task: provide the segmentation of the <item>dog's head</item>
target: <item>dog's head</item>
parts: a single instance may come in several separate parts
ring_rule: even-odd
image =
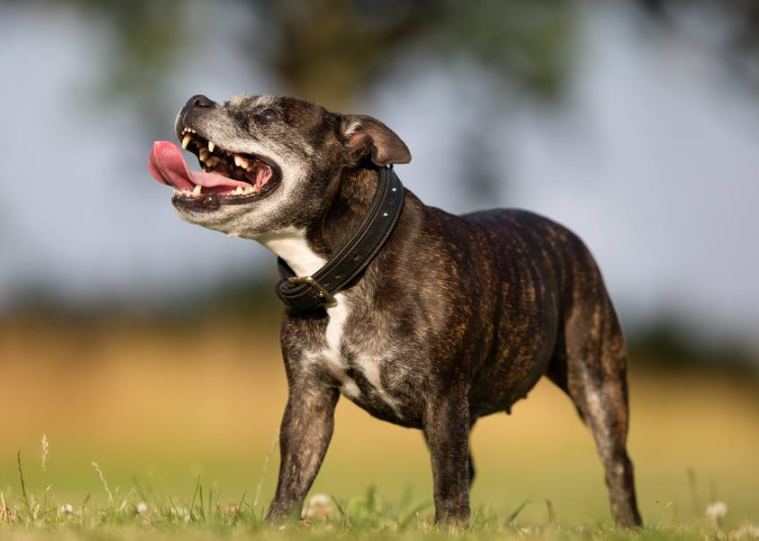
[[[381,122],[369,116],[331,113],[320,106],[296,98],[261,96],[237,96],[221,105],[201,95],[192,97],[180,111],[174,128],[183,148],[197,155],[203,172],[189,172],[177,146],[168,142],[155,142],[148,166],[156,180],[176,188],[172,202],[183,219],[228,234],[254,238],[291,227],[301,228],[318,219],[327,204],[334,183],[339,182],[345,169],[374,165],[379,166],[409,162],[411,158],[408,148],[396,134]]]

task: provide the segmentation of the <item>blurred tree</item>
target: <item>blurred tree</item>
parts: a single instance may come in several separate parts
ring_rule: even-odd
[[[755,0],[636,0],[652,19],[668,29],[675,28],[688,11],[700,13],[708,19],[711,27],[720,29],[719,46],[727,64],[736,70],[741,77],[759,92],[759,3]],[[714,21],[722,23],[715,26]],[[695,35],[696,40],[702,36]]]
[[[263,5],[262,13],[268,27],[272,28],[277,41],[275,47],[262,46],[272,38],[267,34],[251,36],[250,51],[266,51],[271,66],[291,85],[293,92],[339,107],[353,99],[407,56],[418,54],[434,58],[462,58],[495,73],[537,95],[549,98],[559,96],[569,67],[569,47],[574,26],[573,5],[567,0],[535,0],[531,2],[492,0],[388,0],[381,2],[366,0],[284,0],[250,4]]]
[[[574,3],[570,0],[534,0],[528,3],[511,0],[384,0],[243,0],[205,5],[196,2],[133,0],[26,0],[24,5],[70,6],[79,10],[83,16],[107,23],[114,47],[113,62],[104,80],[109,90],[134,98],[149,115],[154,111],[153,103],[179,57],[182,47],[199,29],[188,15],[192,9],[205,10],[203,20],[215,16],[227,5],[249,19],[250,34],[242,37],[231,35],[224,38],[243,40],[252,60],[263,61],[290,86],[288,91],[339,107],[365,92],[368,86],[409,55],[422,54],[445,59],[463,57],[497,73],[532,93],[550,98],[559,95],[568,70],[568,51],[574,26]]]

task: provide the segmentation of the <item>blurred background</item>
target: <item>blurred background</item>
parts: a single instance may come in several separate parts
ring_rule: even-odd
[[[599,261],[629,338],[632,407],[631,454],[636,463],[641,507],[647,522],[667,524],[702,516],[707,502],[725,501],[732,522],[759,516],[759,217],[759,4],[751,0],[384,0],[180,1],[0,0],[0,115],[0,489],[8,499],[19,495],[15,451],[22,450],[29,487],[41,493],[40,439],[45,433],[51,444],[47,478],[59,502],[106,498],[90,463],[97,460],[113,487],[189,501],[198,479],[221,492],[221,501],[265,504],[273,492],[278,455],[272,447],[287,393],[279,350],[274,256],[255,243],[221,235],[180,221],[170,205],[171,191],[151,179],[145,166],[152,140],[173,138],[173,117],[189,96],[201,93],[221,102],[237,93],[297,95],[338,111],[374,114],[403,137],[415,158],[397,171],[406,185],[427,203],[457,213],[495,206],[525,207],[564,223],[583,237]],[[550,383],[542,383],[512,414],[487,418],[474,431],[474,455],[479,474],[473,493],[473,505],[507,515],[526,502],[520,521],[547,521],[547,499],[559,519],[583,524],[609,520],[602,472],[591,439],[569,403]],[[374,485],[380,498],[425,504],[432,498],[427,454],[420,434],[379,422],[344,400],[339,404],[336,437],[313,491],[354,498]]]

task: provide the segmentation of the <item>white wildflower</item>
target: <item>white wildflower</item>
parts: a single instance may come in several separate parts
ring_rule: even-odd
[[[149,508],[147,503],[143,502],[139,502],[136,506],[136,510],[138,514],[144,514],[148,512]]]
[[[724,517],[727,513],[728,507],[724,502],[713,502],[707,507],[706,512],[706,516],[713,521],[715,525],[719,525],[720,519]]]
[[[60,514],[71,514],[75,511],[73,505],[69,504],[66,504],[61,506],[59,510]]]
[[[306,518],[324,518],[333,511],[333,504],[332,499],[330,496],[323,494],[317,494],[310,498],[304,514]]]
[[[189,523],[191,519],[191,515],[190,510],[186,507],[173,507],[169,510],[174,518],[180,520],[185,523]]]

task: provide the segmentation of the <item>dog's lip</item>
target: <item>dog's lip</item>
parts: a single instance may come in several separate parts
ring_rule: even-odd
[[[172,198],[172,202],[175,206],[190,210],[194,210],[207,211],[216,210],[222,206],[250,204],[264,199],[270,195],[278,189],[281,182],[275,172],[275,177],[272,182],[266,185],[258,192],[246,194],[203,192],[198,196],[194,195],[189,192],[180,191],[176,191]]]

